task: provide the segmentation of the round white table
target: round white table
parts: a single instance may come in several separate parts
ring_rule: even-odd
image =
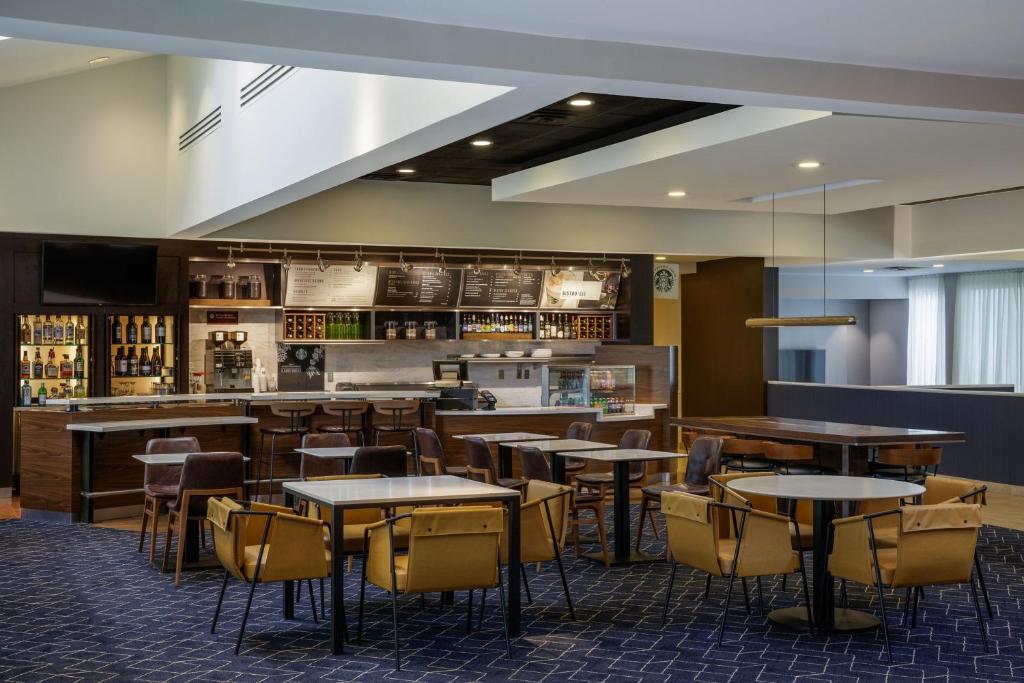
[[[766,495],[788,500],[813,500],[814,523],[813,546],[813,582],[812,613],[816,628],[826,632],[844,632],[866,630],[879,627],[880,623],[874,616],[855,610],[835,607],[833,578],[828,571],[828,547],[829,529],[835,516],[836,502],[875,500],[895,498],[913,498],[924,494],[924,487],[917,484],[895,480],[861,477],[818,475],[774,476],[748,477],[730,482],[728,487],[740,494]],[[768,616],[774,623],[806,629],[806,612],[803,607],[773,610]]]

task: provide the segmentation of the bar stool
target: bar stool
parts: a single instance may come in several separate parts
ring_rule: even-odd
[[[816,456],[814,447],[810,445],[776,443],[777,442],[763,442],[764,455],[770,462],[775,464],[776,470],[788,475],[803,475],[836,474],[834,469],[823,467],[820,461],[820,455]]]
[[[413,430],[419,425],[411,425],[404,422],[407,416],[416,414],[420,408],[420,401],[416,398],[406,400],[396,400],[376,401],[372,403],[374,416],[380,416],[384,418],[384,424],[377,423],[375,419],[370,421],[374,436],[374,445],[380,446],[381,434],[395,434],[408,436],[411,444],[413,437]]]
[[[879,447],[875,460],[869,462],[871,476],[878,478],[893,478],[916,483],[922,483],[928,475],[937,475],[941,459],[942,447],[896,447]]]
[[[724,440],[722,454],[725,467],[727,471],[747,472],[770,472],[774,471],[774,465],[765,458],[765,443],[759,440],[753,440],[733,438]]]
[[[149,560],[152,565],[155,561],[155,551],[158,532],[158,522],[160,513],[168,504],[177,498],[181,469],[181,465],[163,465],[154,464],[144,466],[144,507],[138,547],[138,552],[142,551],[150,519],[153,527],[151,534]],[[169,438],[155,438],[147,441],[145,454],[191,453],[201,451],[200,444],[195,436],[184,436]],[[205,535],[204,526],[200,524],[200,537],[205,547]]]
[[[262,468],[265,448],[265,438],[270,435],[269,479],[268,500],[272,500],[274,477],[274,460],[276,453],[276,440],[277,436],[304,435],[309,433],[310,429],[307,425],[307,418],[314,414],[317,407],[317,403],[307,403],[290,402],[286,403],[274,403],[269,406],[271,414],[275,416],[288,418],[288,426],[260,426],[260,442],[259,457],[256,468],[256,498],[260,495]]]
[[[356,434],[359,446],[365,445],[365,417],[370,406],[367,401],[333,401],[320,404],[324,414],[342,418],[339,423],[319,426],[318,431],[325,433],[341,433],[347,435]]]

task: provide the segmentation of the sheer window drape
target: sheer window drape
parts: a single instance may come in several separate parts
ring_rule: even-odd
[[[941,275],[909,278],[908,283],[909,305],[909,316],[907,358],[907,383],[911,385],[933,385],[946,383],[946,343],[945,288]]]
[[[954,328],[954,380],[960,384],[1013,384],[1017,392],[1024,391],[1024,363],[1021,356],[1024,350],[1024,271],[1014,270],[962,274],[958,276]]]

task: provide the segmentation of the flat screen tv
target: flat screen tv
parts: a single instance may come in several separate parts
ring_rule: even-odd
[[[124,245],[48,241],[43,243],[42,262],[42,303],[47,304],[111,305],[150,305],[156,303],[157,269],[157,247],[149,245]]]

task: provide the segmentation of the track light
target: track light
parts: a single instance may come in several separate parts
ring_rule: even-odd
[[[438,274],[444,276],[447,272],[447,268],[444,254],[442,253],[439,258],[439,262],[437,268]]]
[[[365,263],[362,254],[360,247],[355,254],[353,268],[355,272],[361,272]]]
[[[595,268],[591,257],[588,261],[588,266],[587,273],[592,277],[597,278],[597,272]]]
[[[621,275],[624,279],[630,277],[632,271],[625,258],[622,258],[620,264]]]
[[[512,271],[516,276],[520,276],[522,272],[522,267],[520,261],[520,257],[521,256],[517,255],[514,260],[513,268]]]
[[[401,251],[399,254],[399,266],[402,271],[407,273],[413,269],[413,265],[404,259],[404,255]]]
[[[283,271],[287,272],[291,268],[292,264],[292,257],[288,253],[287,249],[284,249],[282,257],[280,261],[281,265]]]
[[[551,260],[551,265],[550,270],[555,276],[559,275],[560,271],[559,267],[556,263],[554,258],[552,255]]]
[[[319,249],[316,254],[316,264],[318,268],[321,273],[325,272],[330,266],[329,262],[324,260],[321,255]]]
[[[236,262],[233,253],[233,248],[229,245],[228,252],[228,257],[226,265],[227,268],[232,269],[236,267]]]
[[[481,272],[481,255],[478,254],[476,261],[472,267],[472,273],[475,275],[479,275]]]

